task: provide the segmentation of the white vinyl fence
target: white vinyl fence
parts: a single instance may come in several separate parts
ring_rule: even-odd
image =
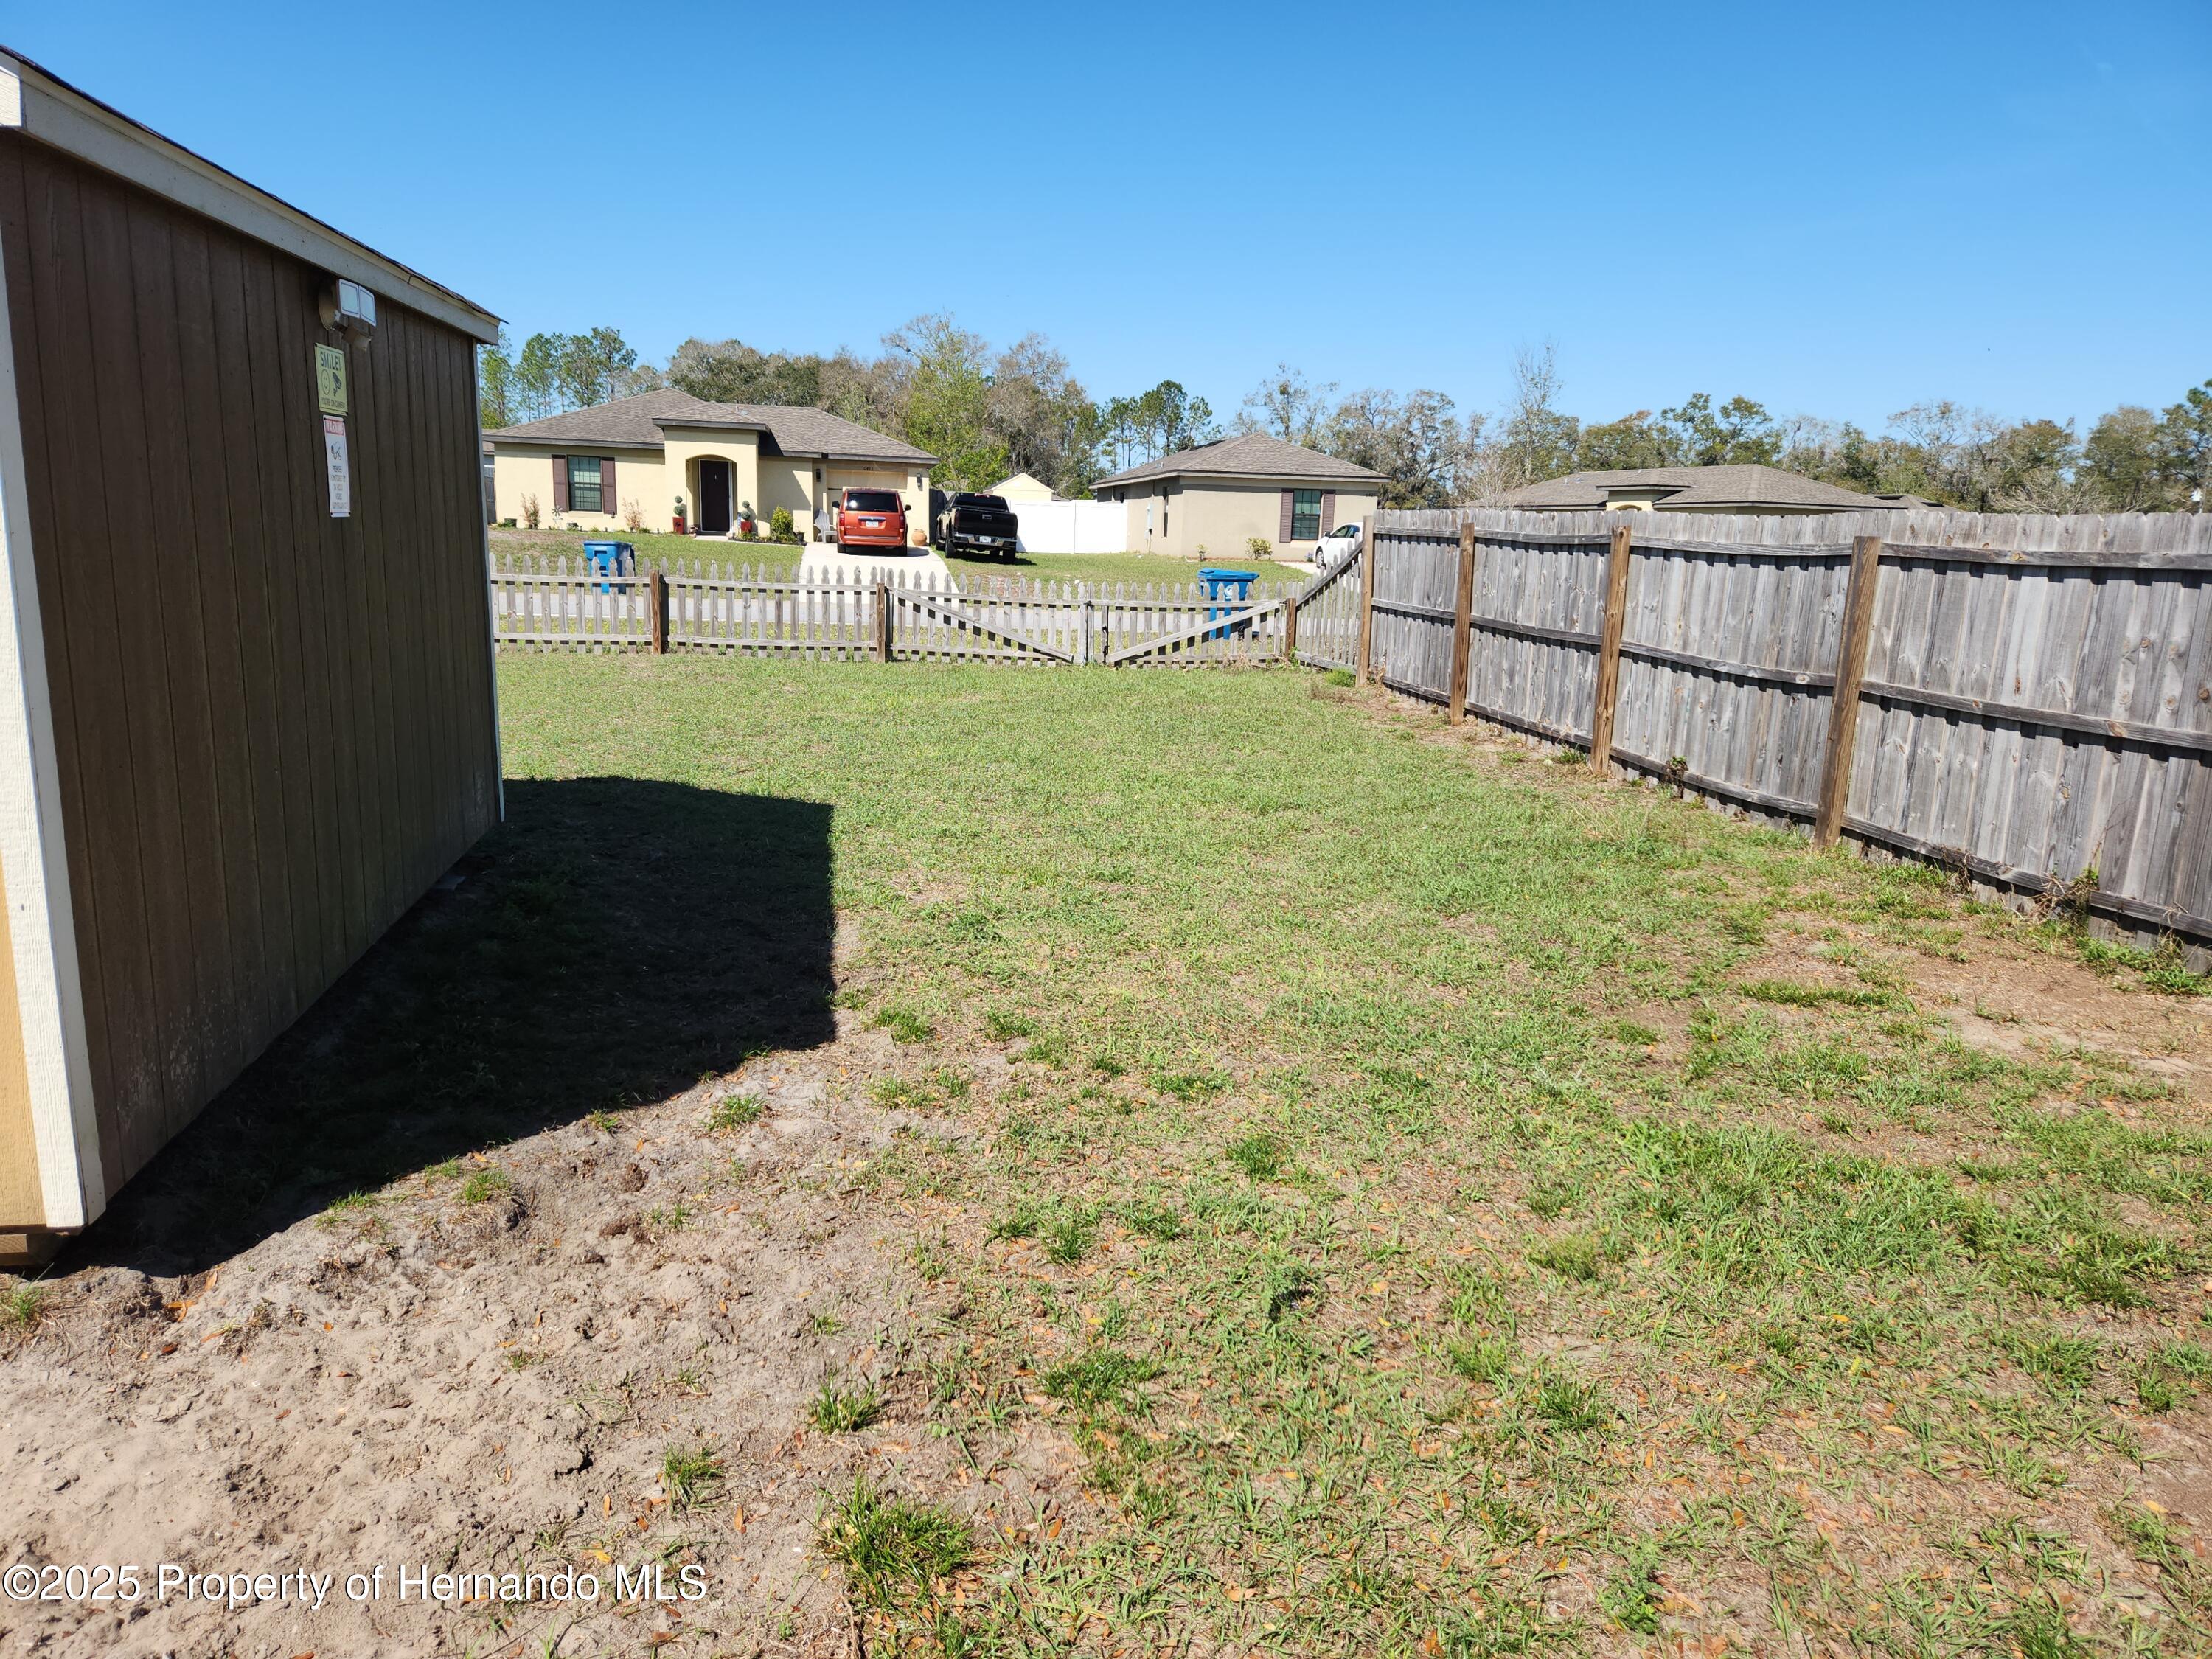
[[[1122,504],[1085,501],[1009,503],[1018,518],[1020,548],[1025,553],[1071,554],[1107,554],[1127,551],[1127,509]]]

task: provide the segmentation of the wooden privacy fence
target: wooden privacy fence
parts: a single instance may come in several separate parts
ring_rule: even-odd
[[[2212,515],[1990,516],[1931,511],[1774,518],[1452,509],[1380,514],[1362,606],[1370,644],[1359,672],[1447,708],[1589,750],[1594,765],[1663,779],[1752,811],[1940,862],[1995,884],[2063,896],[2136,931],[2183,933],[2199,948],[2212,944]]]
[[[1285,659],[1307,641],[1301,610],[1308,592],[1322,595],[1316,639],[1334,648],[1356,626],[1356,605],[1343,568],[1316,579],[1304,592],[1240,601],[1210,598],[1200,584],[1018,580],[994,576],[971,591],[908,573],[886,581],[823,579],[797,571],[695,561],[614,575],[575,557],[494,555],[489,574],[495,639],[501,646],[568,650],[708,650],[765,657],[1192,666],[1245,665]]]

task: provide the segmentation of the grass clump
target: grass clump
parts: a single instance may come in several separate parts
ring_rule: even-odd
[[[1537,1415],[1555,1429],[1577,1433],[1605,1426],[1613,1421],[1614,1411],[1602,1385],[1593,1380],[1555,1371],[1540,1380],[1533,1406]]]
[[[1281,1138],[1271,1133],[1258,1132],[1244,1136],[1226,1148],[1226,1158],[1249,1179],[1258,1183],[1279,1180],[1286,1168],[1287,1149]]]
[[[1322,1283],[1319,1274],[1302,1262],[1280,1263],[1269,1269],[1263,1278],[1261,1299],[1264,1319],[1268,1325],[1279,1324],[1292,1314],[1306,1310],[1319,1300]]]
[[[1134,1200],[1117,1206],[1114,1212],[1118,1219],[1131,1231],[1157,1242],[1172,1242],[1182,1237],[1185,1230],[1181,1216],[1172,1206],[1144,1200]]]
[[[676,1443],[665,1447],[659,1471],[660,1482],[673,1510],[693,1509],[707,1500],[723,1479],[721,1462],[705,1443]]]
[[[1599,1591],[1600,1609],[1615,1623],[1632,1633],[1646,1636],[1658,1634],[1664,1592],[1655,1578],[1661,1558],[1656,1546],[1648,1539],[1637,1541],[1628,1552],[1620,1569],[1607,1579]]]
[[[864,1475],[842,1498],[825,1507],[817,1522],[815,1546],[822,1555],[842,1567],[849,1593],[858,1603],[890,1617],[912,1611],[930,1597],[934,1587],[968,1562],[975,1550],[972,1534],[966,1522],[942,1507],[886,1495]]]
[[[722,1097],[710,1110],[708,1121],[708,1133],[726,1133],[749,1127],[761,1120],[765,1111],[764,1104],[757,1094],[732,1093]]]
[[[983,1027],[986,1036],[993,1042],[1006,1042],[1034,1036],[1037,1028],[1035,1021],[1027,1016],[1010,1011],[994,1009],[985,1014]]]
[[[1772,1005],[1812,1008],[1830,1005],[1850,1007],[1886,1009],[1895,1006],[1895,1000],[1887,993],[1857,988],[1835,988],[1777,979],[1760,979],[1740,984],[1739,990],[1747,999]]]
[[[1504,1382],[1509,1375],[1513,1354],[1513,1345],[1504,1337],[1486,1337],[1449,1344],[1447,1350],[1454,1370],[1470,1381],[1495,1384]]]
[[[2063,1334],[2039,1335],[2021,1334],[2012,1337],[2003,1345],[2020,1368],[2057,1392],[2072,1394],[2087,1388],[2096,1377],[2101,1350],[2093,1339]]]
[[[1152,1362],[1110,1347],[1100,1347],[1046,1371],[1042,1379],[1045,1393],[1084,1410],[1111,1404],[1133,1409],[1142,1402],[1137,1389],[1158,1375],[1159,1367]]]
[[[1529,1261],[1572,1281],[1585,1282],[1595,1280],[1603,1274],[1607,1258],[1604,1242],[1589,1233],[1570,1233],[1543,1240],[1529,1252]]]
[[[1199,1070],[1155,1070],[1149,1078],[1153,1088],[1161,1094],[1188,1103],[1194,1103],[1218,1097],[1227,1091],[1231,1083],[1227,1074],[1218,1070],[1206,1069]]]
[[[374,1228],[378,1224],[374,1212],[385,1201],[381,1194],[365,1191],[355,1191],[332,1201],[318,1219],[318,1225],[325,1228],[334,1227],[349,1219]]]
[[[888,1031],[896,1042],[907,1045],[925,1043],[933,1040],[937,1033],[933,1024],[918,1014],[904,1008],[890,1007],[878,1011],[872,1021],[872,1027]]]
[[[1569,1182],[1538,1182],[1527,1194],[1525,1202],[1531,1212],[1543,1219],[1553,1218],[1571,1206],[1581,1194],[1579,1184]]]
[[[1087,1214],[1077,1212],[1061,1215],[1047,1231],[1044,1237],[1045,1252],[1048,1260],[1057,1265],[1071,1265],[1083,1259],[1094,1245],[1097,1229],[1096,1220]]]
[[[0,1292],[0,1328],[26,1329],[36,1326],[43,1316],[48,1293],[44,1286],[27,1281],[18,1283]]]
[[[809,1416],[817,1427],[828,1433],[850,1433],[872,1425],[880,1415],[882,1401],[879,1391],[871,1386],[849,1390],[825,1381],[809,1406]]]
[[[495,1167],[478,1170],[469,1175],[461,1186],[459,1195],[463,1202],[474,1205],[485,1202],[495,1196],[511,1190],[513,1183],[510,1176],[502,1170]]]

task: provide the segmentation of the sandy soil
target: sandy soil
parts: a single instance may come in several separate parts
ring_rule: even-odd
[[[113,1611],[0,1602],[0,1651],[63,1655],[507,1653],[638,1651],[849,1653],[849,1612],[811,1547],[819,1503],[861,1473],[1015,1528],[1046,1524],[1077,1501],[1064,1439],[1036,1424],[994,1446],[931,1437],[922,1365],[947,1316],[904,1261],[897,1228],[848,1177],[905,1122],[865,1103],[865,1078],[888,1066],[887,1038],[848,1031],[800,1063],[765,1062],[623,1117],[613,1133],[577,1123],[527,1136],[453,1176],[406,1179],[387,1203],[294,1223],[205,1273],[161,1279],[112,1265],[66,1273],[46,1316],[0,1369],[0,1487],[11,1494],[11,1564],[140,1564],[149,1594]],[[595,1567],[609,1589],[594,1605],[400,1601],[399,1569],[545,1571]],[[155,1563],[204,1572],[338,1573],[322,1612],[290,1601],[237,1611],[149,1593]],[[806,1406],[824,1380],[882,1384],[884,1416],[860,1432],[830,1437],[811,1427]],[[709,1445],[724,1471],[702,1504],[673,1510],[658,1470],[673,1443]],[[614,1602],[612,1568],[662,1559],[670,1595],[685,1564],[704,1568],[704,1600]],[[700,1125],[732,1085],[764,1108],[749,1128],[709,1138]],[[497,1167],[512,1185],[472,1204],[459,1196],[468,1173]],[[344,1574],[387,1571],[380,1599],[349,1602]]]

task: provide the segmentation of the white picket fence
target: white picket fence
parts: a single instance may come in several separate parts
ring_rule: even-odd
[[[1295,646],[1297,606],[1304,596],[1334,587],[1334,573],[1301,590],[1285,585],[1258,586],[1248,599],[1212,596],[1203,584],[1036,580],[986,574],[962,583],[932,572],[904,571],[882,580],[712,561],[682,561],[626,574],[608,574],[575,556],[496,554],[489,571],[495,635],[501,647],[553,650],[706,650],[768,657],[1155,665],[1248,665],[1285,659]],[[1333,618],[1340,605],[1318,607]]]

